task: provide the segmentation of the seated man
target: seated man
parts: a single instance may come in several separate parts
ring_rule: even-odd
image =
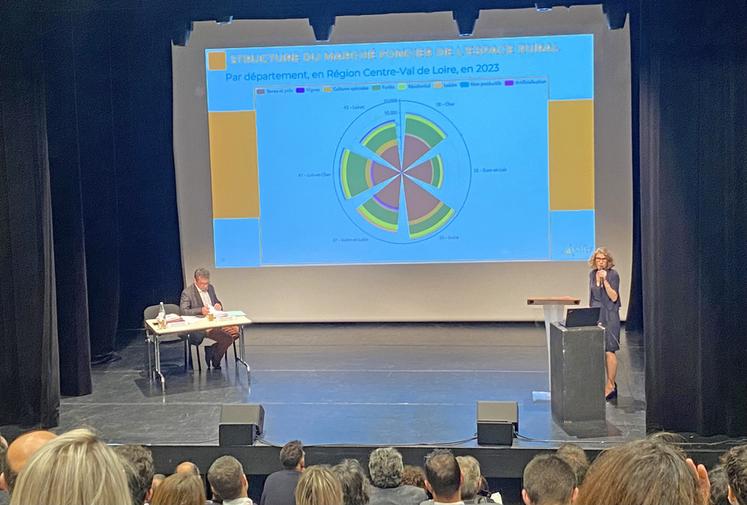
[[[128,482],[133,505],[143,505],[149,503],[151,499],[153,491],[152,486],[153,482],[154,468],[153,458],[150,449],[143,446],[131,444],[115,446],[114,449],[115,453],[122,459],[125,464],[130,466],[132,471],[128,471]]]
[[[376,449],[369,455],[369,472],[373,486],[370,490],[369,505],[418,505],[422,502],[427,500],[427,493],[422,489],[414,486],[402,484],[402,475],[404,468],[402,456],[394,447]]]
[[[434,503],[447,504],[464,504],[461,497],[461,489],[463,482],[463,478],[462,471],[456,459],[450,451],[446,449],[436,449],[429,454],[426,458],[425,468],[426,480],[426,487],[432,494]]]
[[[575,502],[579,492],[576,482],[576,476],[571,466],[556,455],[542,454],[534,457],[525,468],[523,474],[523,480],[522,499],[525,505],[570,505]]]
[[[218,458],[211,466],[208,471],[207,478],[214,495],[221,496],[223,505],[254,505],[252,500],[248,496],[248,481],[241,464],[237,459],[229,455],[225,455]]]
[[[270,474],[265,481],[260,501],[260,505],[296,505],[295,494],[295,490],[305,467],[305,455],[303,449],[303,443],[299,440],[294,440],[285,444],[280,451],[280,461],[284,469]]]
[[[217,297],[214,288],[209,282],[210,274],[208,270],[203,268],[198,268],[194,274],[194,283],[183,290],[181,294],[180,303],[181,315],[193,316],[207,315],[212,308],[216,310],[223,310],[222,304]],[[207,330],[206,334],[209,339],[216,341],[216,345],[205,348],[205,355],[208,366],[212,365],[215,369],[220,369],[220,362],[229,346],[238,338],[239,332],[238,325]],[[190,341],[194,344],[199,344],[205,335],[201,334],[193,334]]]
[[[35,430],[21,435],[10,444],[5,455],[5,460],[3,466],[3,471],[0,475],[0,490],[6,491],[12,496],[18,475],[35,453],[45,444],[56,437],[56,435],[48,431]]]

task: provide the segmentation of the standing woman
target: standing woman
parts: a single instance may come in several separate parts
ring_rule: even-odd
[[[589,261],[591,271],[589,276],[590,292],[590,307],[600,307],[599,323],[605,328],[605,364],[607,379],[604,392],[606,400],[615,400],[617,396],[616,374],[617,370],[617,360],[615,352],[619,350],[620,334],[620,319],[619,312],[620,304],[619,293],[620,275],[613,269],[614,261],[607,248],[601,247],[595,250]]]

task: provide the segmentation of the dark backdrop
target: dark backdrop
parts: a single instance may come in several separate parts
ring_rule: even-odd
[[[59,387],[55,284],[49,173],[47,158],[47,131],[44,84],[44,67],[39,59],[43,49],[33,31],[33,15],[7,7],[0,9],[2,24],[0,31],[0,423],[41,423],[54,426],[58,422]]]
[[[638,121],[635,136],[639,148],[640,192],[635,203],[640,212],[640,225],[641,299],[646,341],[647,424],[649,428],[740,435],[747,433],[747,374],[743,373],[747,355],[743,317],[747,285],[740,269],[747,252],[747,123],[747,6],[745,2],[709,2],[702,9],[672,0],[637,0],[633,6],[633,48]]]
[[[161,300],[175,302],[182,283],[172,147],[171,38],[184,38],[189,21],[224,17],[309,17],[328,20],[329,15],[458,9],[459,18],[478,8],[532,6],[534,2],[506,1],[275,2],[271,4],[195,1],[188,6],[162,1],[145,4],[123,0],[105,3],[71,0],[65,2],[3,3],[0,57],[0,273],[5,289],[0,290],[1,379],[3,408],[1,421],[55,424],[59,397],[57,377],[63,394],[90,393],[90,358],[113,351],[118,333],[140,326],[143,307]],[[739,368],[747,359],[740,315],[747,285],[739,274],[747,242],[745,206],[746,126],[745,1],[684,5],[673,0],[631,0],[633,112],[634,253],[629,327],[645,330],[648,426],[704,433],[747,433],[747,382]]]

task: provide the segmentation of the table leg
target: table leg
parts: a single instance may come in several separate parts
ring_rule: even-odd
[[[146,349],[148,361],[148,367],[147,371],[150,383],[152,383],[154,376],[154,372],[151,354],[151,345],[153,341],[151,334],[146,330]]]
[[[159,340],[157,334],[154,338],[155,367],[156,372],[160,378],[161,382],[162,390],[165,390],[165,378],[161,370],[160,351]]]
[[[251,373],[250,372],[250,365],[246,362],[245,349],[244,325],[239,325],[239,355],[236,359],[236,361],[241,363],[246,366],[247,374]]]

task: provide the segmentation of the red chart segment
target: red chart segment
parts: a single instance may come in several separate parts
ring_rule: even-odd
[[[443,183],[443,163],[440,155],[436,155],[436,156],[425,162],[419,164],[407,170],[407,175],[437,188],[441,188]]]
[[[377,124],[360,138],[360,146],[354,149],[344,149],[340,169],[341,181],[345,198],[349,200],[359,195],[365,200],[361,203],[356,202],[355,210],[365,221],[379,229],[391,233],[396,240],[408,241],[422,238],[434,233],[447,224],[455,214],[454,210],[439,198],[444,179],[444,161],[441,154],[434,148],[447,138],[443,130],[432,121],[418,114],[406,113],[403,118],[404,128],[397,121],[387,120]]]
[[[407,206],[407,210],[409,230],[409,234],[411,238],[418,238],[432,233],[440,228],[454,216],[454,210],[412,181],[408,178],[405,178],[404,184]]]

